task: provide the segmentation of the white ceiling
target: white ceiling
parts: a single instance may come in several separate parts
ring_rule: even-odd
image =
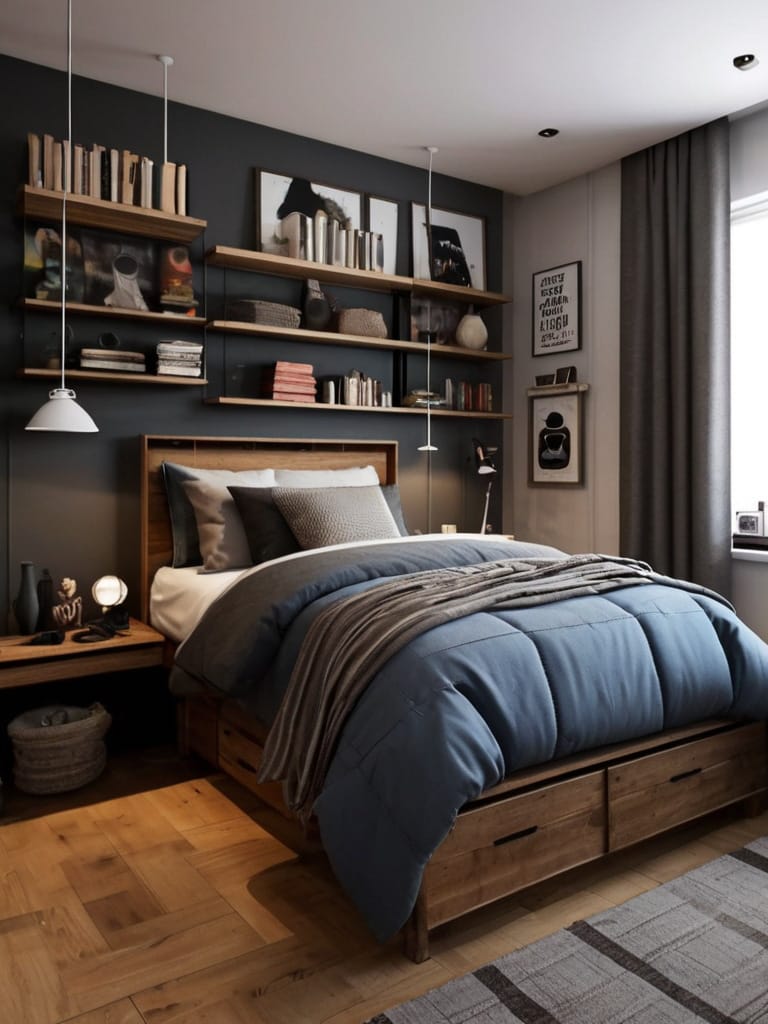
[[[535,192],[717,117],[750,109],[768,101],[768,2],[762,0],[314,0],[73,0],[73,73],[162,97],[163,69],[155,56],[166,53],[175,59],[167,80],[170,99],[410,164],[426,167],[426,146],[437,146],[433,170],[519,194]],[[66,67],[66,0],[4,0],[0,12],[0,52],[56,68]],[[732,57],[745,52],[756,53],[761,62],[746,73],[733,68]],[[548,141],[536,135],[542,127],[559,127],[560,135]]]

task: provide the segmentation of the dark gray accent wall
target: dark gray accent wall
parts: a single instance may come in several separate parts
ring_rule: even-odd
[[[101,428],[96,435],[26,434],[23,426],[48,395],[49,383],[19,379],[24,334],[37,344],[57,337],[57,318],[23,314],[16,305],[22,289],[22,223],[15,213],[16,195],[27,174],[27,131],[66,136],[66,80],[62,72],[0,56],[0,94],[5,98],[0,128],[0,373],[2,437],[0,448],[0,530],[5,543],[0,573],[0,630],[10,628],[9,606],[18,586],[21,559],[49,569],[54,577],[75,576],[84,595],[98,575],[115,571],[129,583],[131,610],[138,610],[139,502],[139,434],[156,433],[236,436],[393,438],[399,441],[403,503],[410,530],[453,522],[466,529],[479,529],[484,494],[470,461],[473,434],[497,443],[501,436],[498,422],[433,418],[433,439],[440,451],[431,457],[431,486],[426,455],[417,452],[426,428],[421,417],[369,413],[321,412],[206,406],[201,388],[77,382],[78,399]],[[254,249],[254,168],[264,168],[395,199],[401,203],[397,272],[409,274],[410,201],[426,202],[426,171],[207,111],[169,103],[169,156],[189,168],[189,214],[208,220],[205,238],[192,249],[199,262],[204,247],[219,244]],[[72,141],[130,149],[162,162],[163,99],[74,77]],[[502,193],[438,174],[439,153],[433,180],[433,204],[486,219],[487,289],[501,291]],[[239,343],[244,362],[258,345],[260,361],[308,358],[320,373],[379,365],[357,349],[339,350],[250,339]],[[148,345],[164,336],[156,326],[71,317],[76,347],[94,342],[100,330],[115,330],[124,342]],[[499,399],[501,380],[497,367],[434,360],[433,386],[446,376],[493,380]],[[410,359],[408,384],[416,387],[425,384],[424,360]],[[208,271],[209,292],[219,296],[225,287],[222,270]],[[500,347],[501,317],[497,309],[489,318],[493,338]],[[225,341],[221,336],[209,335],[211,357]],[[500,528],[500,508],[495,499],[489,521]],[[274,282],[275,296],[283,296],[284,282]]]

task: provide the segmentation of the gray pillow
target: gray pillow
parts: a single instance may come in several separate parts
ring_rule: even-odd
[[[392,514],[400,534],[403,536],[408,536],[409,532],[406,525],[402,508],[399,487],[396,483],[389,485],[381,485],[381,492]]]
[[[395,538],[401,535],[379,486],[361,487],[321,488],[296,488],[274,487],[272,492],[275,503],[283,515],[292,532],[303,549],[316,548],[341,543]]]
[[[273,499],[272,488],[257,488],[231,485],[228,489],[234,501],[242,523],[248,543],[253,565],[302,550]]]
[[[276,483],[273,469],[236,471],[197,468],[164,461],[161,467],[168,503],[171,526],[173,548],[172,567],[180,567],[201,565],[204,561],[199,544],[197,521],[194,508],[184,488],[186,482],[192,480],[202,480],[223,490],[226,497],[226,487],[228,483],[267,487]]]
[[[226,483],[218,482],[212,484],[205,480],[187,480],[182,485],[193,507],[197,524],[199,547],[202,558],[203,572],[215,572],[246,567],[252,564],[248,540],[234,501],[229,492]],[[230,473],[231,477],[236,479],[238,474]]]

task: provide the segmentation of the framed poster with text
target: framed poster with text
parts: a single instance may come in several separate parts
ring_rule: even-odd
[[[539,356],[581,349],[581,260],[532,274],[532,356]]]

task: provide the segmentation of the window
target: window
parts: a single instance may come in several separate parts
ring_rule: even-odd
[[[744,203],[734,204],[731,228],[731,345],[732,357],[731,402],[732,452],[731,489],[734,512],[757,510],[759,501],[764,501],[768,509],[768,198],[764,195]],[[768,511],[765,518],[768,532]]]

